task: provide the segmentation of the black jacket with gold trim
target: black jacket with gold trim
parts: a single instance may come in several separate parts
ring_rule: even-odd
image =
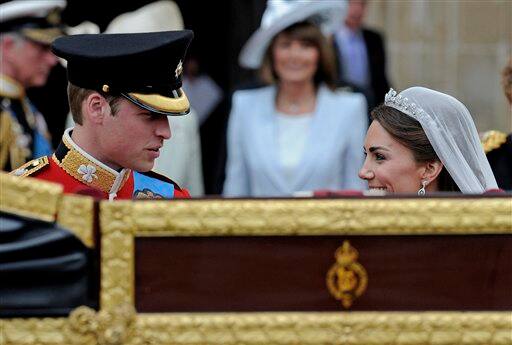
[[[53,150],[51,146],[50,136],[48,132],[45,120],[28,99],[22,86],[14,80],[4,75],[0,75],[0,170],[9,171],[22,165],[31,159],[51,154]]]
[[[484,133],[482,141],[487,157],[492,169],[499,188],[506,190],[512,190],[512,133],[507,136],[504,132],[493,131]]]

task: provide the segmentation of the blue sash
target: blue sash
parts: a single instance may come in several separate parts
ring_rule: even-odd
[[[133,198],[161,198],[172,199],[174,196],[174,185],[171,183],[133,171],[133,175],[134,181],[134,185]]]
[[[43,156],[47,156],[51,155],[54,151],[50,142],[46,137],[45,134],[40,132],[36,125],[33,129],[33,144],[32,153],[33,151],[32,158],[39,158]],[[33,104],[27,99],[27,102],[31,110],[35,117],[42,116]]]
[[[34,131],[33,142],[33,156],[34,158],[38,158],[44,156],[48,156],[52,154],[53,150],[50,143],[46,138],[45,136],[44,136],[36,130]]]

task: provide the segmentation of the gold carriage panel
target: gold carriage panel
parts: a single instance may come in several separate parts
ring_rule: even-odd
[[[59,220],[84,231],[101,254],[100,311],[78,306],[68,317],[1,319],[0,344],[292,344],[511,344],[510,320],[512,312],[509,290],[511,273],[512,199],[508,194],[501,197],[415,198],[359,198],[325,199],[122,201],[93,203],[77,208],[90,214],[77,215],[75,204],[64,207],[62,194],[53,204],[39,202],[37,208]],[[95,218],[101,235],[99,243],[86,229],[94,229]],[[76,204],[86,200],[74,196]]]
[[[126,316],[120,322],[127,330],[119,336],[119,342],[129,344],[435,344],[507,344],[512,342],[510,330],[510,296],[504,288],[510,285],[510,250],[512,230],[512,199],[507,197],[396,199],[369,198],[304,200],[224,200],[158,201],[101,203],[102,262],[101,301],[102,311]],[[438,297],[428,290],[428,284],[438,292]]]

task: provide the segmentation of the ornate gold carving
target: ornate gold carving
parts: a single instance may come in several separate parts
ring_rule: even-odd
[[[274,344],[349,344],[354,345],[377,344],[415,345],[454,344],[477,345],[512,345],[512,332],[510,332],[511,312],[349,312],[327,313],[216,313],[140,314],[136,316],[127,307],[122,307],[110,312],[95,312],[87,308],[81,307],[71,314],[70,318],[18,319],[1,320],[0,344],[5,345],[110,344],[140,345],[145,344],[173,344],[177,345],[206,344],[249,344],[253,345]]]
[[[222,236],[245,235],[342,235],[448,234],[501,233],[512,233],[512,220],[510,216],[512,198],[485,198],[479,199],[419,199],[303,200],[243,200],[143,201],[132,201],[100,202],[100,225],[102,237],[101,307],[107,308],[124,303],[134,303],[134,236],[202,236],[209,235]]]
[[[127,343],[133,329],[133,325],[136,316],[135,309],[130,305],[124,304],[111,309],[103,310],[99,312],[84,306],[75,309],[70,315],[70,322],[71,328],[83,337],[89,337],[97,340],[97,344],[102,345],[122,345]]]
[[[134,301],[134,239],[133,235],[134,221],[131,214],[131,201],[115,201],[117,202],[102,203],[100,205],[101,252],[101,291],[100,298],[101,308],[112,308],[118,305],[129,303],[128,304],[133,305]]]
[[[336,262],[329,270],[327,274],[326,281],[328,289],[332,296],[341,301],[344,308],[348,309],[352,305],[353,301],[363,294],[367,287],[368,281],[368,276],[366,271],[362,265],[357,262],[358,256],[358,251],[350,245],[349,241],[344,241],[341,247],[336,250],[335,255]]]
[[[336,234],[366,235],[512,233],[512,221],[510,214],[512,198],[489,198],[485,199],[417,199],[307,200],[279,200],[167,201],[122,201],[101,203],[102,254],[102,285],[101,298],[102,308],[111,308],[120,303],[133,302],[134,294],[133,237],[141,236],[321,235]],[[441,342],[456,344],[511,344],[512,338],[509,329],[510,312],[496,313],[460,313],[452,312],[430,313],[320,313],[144,314],[138,314],[133,336],[127,344],[269,344],[307,343],[312,344],[368,344],[372,343],[403,344],[437,344]]]
[[[101,312],[97,313],[89,309],[79,309],[68,319],[15,319],[1,320],[0,344],[92,344],[123,343],[128,345],[157,344],[255,344],[392,344],[425,345],[436,344],[499,345],[512,344],[510,328],[511,312],[364,312],[310,313],[219,313],[133,314],[129,309],[117,305],[133,305],[134,283],[134,236],[275,235],[306,235],[349,234],[370,235],[512,233],[512,221],[510,214],[512,198],[477,199],[434,199],[290,200],[162,201],[130,201],[102,202],[100,206],[100,223],[102,234],[102,261]]]
[[[512,197],[499,198],[437,199],[433,198],[419,199],[369,199],[271,200],[193,200],[157,201],[135,202],[129,201],[112,204],[104,201],[106,211],[110,207],[121,207],[128,216],[125,220],[138,236],[206,236],[259,235],[367,235],[474,234],[512,233],[512,218],[509,213],[512,208]],[[105,227],[110,227],[108,218],[104,218]]]
[[[94,337],[85,337],[78,334],[71,329],[69,318],[15,318],[13,319],[0,319],[0,344],[5,345],[61,345],[65,344],[84,345],[91,345],[96,344]]]
[[[4,211],[48,221],[54,221],[57,213],[58,205],[59,200],[62,194],[63,187],[59,184],[38,180],[31,178],[22,178],[11,176],[6,173],[0,172],[0,209]]]
[[[74,233],[86,245],[90,247],[94,246],[93,232],[94,220],[94,199],[88,196],[66,195],[62,193],[63,188],[61,185],[28,177],[24,178],[13,176],[0,171],[0,210],[21,215],[35,218],[51,222],[57,220],[60,225]]]
[[[134,330],[134,325],[136,314],[133,307],[125,304],[111,309],[98,312],[85,306],[79,307],[72,312],[68,318],[26,318],[0,319],[2,330],[0,334],[0,344],[4,345],[25,344],[54,345],[80,344],[87,345],[91,344],[106,345],[123,345],[129,343],[128,339]]]
[[[57,222],[63,227],[74,233],[87,247],[94,247],[94,199],[88,196],[68,195],[63,195],[59,208],[57,219]]]
[[[510,329],[510,313],[472,313],[450,312],[425,313],[375,312],[341,312],[337,313],[253,313],[209,314],[138,314],[135,334],[129,344],[241,344],[349,344],[353,345],[374,344],[406,344],[410,345],[457,344],[474,345],[511,344],[512,336]]]

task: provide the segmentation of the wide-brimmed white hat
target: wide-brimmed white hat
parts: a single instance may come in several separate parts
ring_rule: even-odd
[[[144,6],[134,11],[121,14],[112,20],[105,32],[108,33],[122,33],[145,32],[170,31],[177,30],[183,30],[184,27],[181,12],[179,8],[174,1],[164,0],[160,0]]]
[[[260,67],[262,62],[263,57],[272,39],[279,33],[288,27],[296,23],[307,20],[319,25],[324,35],[330,34],[340,26],[346,14],[347,5],[345,0],[268,0],[266,9],[263,15],[261,24],[259,29],[253,33],[242,49],[239,58],[239,62],[242,67],[255,69]]]

